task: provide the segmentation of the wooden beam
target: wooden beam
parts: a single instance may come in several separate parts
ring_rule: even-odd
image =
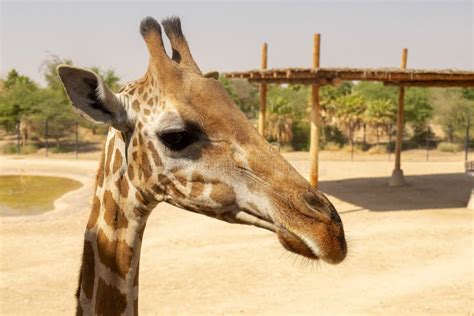
[[[400,81],[394,82],[390,81],[384,82],[385,87],[386,86],[395,86],[416,87],[474,87],[474,80],[458,81],[459,80],[453,81],[446,81],[442,80],[440,81]]]
[[[259,113],[258,130],[259,134],[265,137],[265,118],[266,114],[267,92],[267,84],[265,83],[261,83],[260,86],[260,96]],[[267,69],[267,43],[263,43],[262,47],[261,56],[261,69],[263,70]]]
[[[278,69],[243,72],[223,73],[229,77],[253,78],[256,82],[264,82],[269,79],[274,79],[283,80],[287,83],[292,83],[299,80],[306,80],[309,84],[323,78],[330,80],[334,77],[344,81],[349,81],[353,80],[362,81],[405,82],[407,83],[416,82],[440,82],[444,81],[451,82],[459,82],[461,86],[466,81],[474,81],[474,72],[466,71],[438,70],[426,70],[383,68],[369,68],[365,69],[357,68],[320,68],[314,69],[291,68],[287,69]]]
[[[311,124],[310,139],[310,172],[309,176],[311,185],[316,188],[318,187],[319,175],[319,151],[320,143],[319,145],[320,131],[320,87],[317,83],[312,85],[311,104],[311,116],[310,120]],[[313,39],[313,66],[312,68],[315,72],[320,66],[320,34],[314,34]]]

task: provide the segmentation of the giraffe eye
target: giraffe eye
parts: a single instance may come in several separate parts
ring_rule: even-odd
[[[182,150],[197,140],[196,137],[186,131],[176,131],[174,132],[167,132],[160,135],[160,139],[164,144],[166,146],[170,149],[175,151],[179,151]]]

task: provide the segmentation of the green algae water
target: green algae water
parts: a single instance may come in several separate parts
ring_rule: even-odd
[[[66,193],[79,188],[83,185],[80,182],[67,178],[43,176],[23,176],[10,175],[6,176],[0,176],[0,216],[36,215],[54,209],[54,201]]]

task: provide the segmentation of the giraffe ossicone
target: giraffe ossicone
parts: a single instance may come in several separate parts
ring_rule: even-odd
[[[78,290],[77,314],[130,315],[138,314],[138,290],[140,251],[147,218],[158,203],[167,202],[181,208],[232,223],[254,225],[274,232],[284,247],[290,251],[312,259],[319,259],[331,263],[339,263],[346,257],[347,249],[342,222],[330,201],[320,192],[312,187],[256,130],[241,111],[231,100],[215,75],[203,75],[193,58],[181,29],[179,17],[164,19],[162,25],[172,47],[172,58],[166,54],[160,24],[152,18],[145,18],[139,27],[148,49],[150,57],[148,69],[143,77],[127,84],[117,93],[113,93],[98,75],[88,70],[65,65],[58,66],[58,72],[71,102],[80,115],[92,121],[110,126],[98,172],[92,208],[84,237],[83,259]]]

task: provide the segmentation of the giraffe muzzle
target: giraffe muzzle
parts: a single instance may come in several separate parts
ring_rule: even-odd
[[[347,248],[342,221],[334,207],[322,193],[314,189],[310,189],[298,195],[297,201],[293,203],[287,203],[288,207],[278,210],[275,219],[276,232],[279,240],[283,247],[292,252],[311,259],[322,260],[328,263],[335,264],[342,262],[347,254]]]

